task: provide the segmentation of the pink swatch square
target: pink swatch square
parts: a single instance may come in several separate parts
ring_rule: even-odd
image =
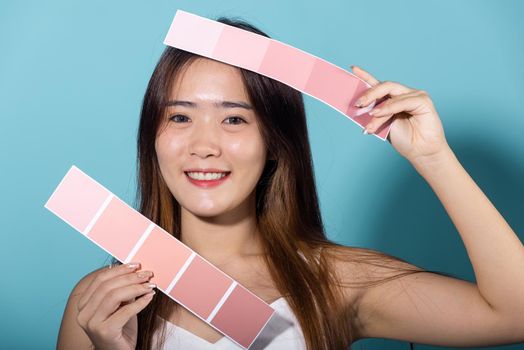
[[[204,319],[208,317],[225,293],[233,281],[232,279],[212,265],[197,255],[193,260],[187,269],[169,293],[173,297],[185,306]]]
[[[137,212],[132,208],[118,198],[114,197],[96,222],[91,230],[87,235],[92,240],[107,250],[120,261],[124,261],[132,249],[149,225],[149,220]]]
[[[274,309],[240,285],[237,285],[212,320],[211,324],[224,331],[237,341],[241,345],[246,348],[250,346],[269,319],[274,312]]]
[[[77,168],[74,165],[67,173],[55,191],[45,205],[47,209],[54,213],[82,234],[99,209],[110,194],[105,188],[93,180]]]
[[[308,80],[316,60],[314,56],[290,46],[272,39],[265,56],[259,69],[259,73],[283,82],[299,90],[303,90]]]
[[[177,11],[167,35],[164,41],[164,44],[172,46],[208,57],[211,55],[221,34],[224,24],[186,12],[181,11]],[[177,30],[172,30],[172,28],[177,28]]]
[[[367,86],[359,79],[341,68],[321,59],[317,59],[304,91],[307,93],[320,99],[337,109],[342,113],[346,113],[350,107],[356,102],[357,94],[366,90]]]
[[[130,260],[141,263],[141,270],[153,271],[154,275],[150,281],[156,284],[160,289],[166,290],[171,282],[189,257],[192,252],[189,248],[179,241],[173,238],[173,236],[159,227],[157,225],[151,232],[138,251]]]
[[[271,41],[270,39],[263,36],[226,25],[224,28],[212,55],[214,59],[230,64],[253,71],[257,71],[263,60]],[[241,50],[237,49],[240,47],[244,48]]]

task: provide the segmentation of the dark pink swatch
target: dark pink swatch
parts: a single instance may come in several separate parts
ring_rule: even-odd
[[[237,285],[224,303],[211,322],[211,324],[231,335],[239,343],[246,348],[254,341],[263,327],[268,321],[273,312],[272,308],[259,298],[254,295],[241,285]]]
[[[175,285],[169,294],[205,320],[213,310],[227,290],[233,281],[233,280],[222,272],[199,256],[195,256],[193,260],[180,279]]]

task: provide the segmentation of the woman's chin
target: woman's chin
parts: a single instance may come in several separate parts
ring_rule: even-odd
[[[205,218],[215,217],[225,213],[226,212],[226,208],[219,207],[219,206],[214,205],[212,206],[204,206],[186,207],[186,210],[196,216],[201,217],[207,217]]]

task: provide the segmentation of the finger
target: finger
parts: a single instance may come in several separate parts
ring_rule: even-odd
[[[358,107],[363,107],[367,106],[371,103],[376,100],[381,99],[389,95],[392,97],[397,96],[415,91],[415,90],[395,82],[390,81],[386,81],[375,86],[365,91],[359,98],[355,104]]]
[[[384,116],[383,118],[370,121],[365,127],[364,134],[373,134],[377,132],[381,127],[383,125],[388,122],[391,118],[395,117],[395,115],[387,115],[389,116]]]
[[[82,310],[83,317],[87,319],[91,319],[101,306],[102,303],[111,295],[120,289],[130,286],[136,286],[149,280],[153,274],[149,271],[138,271],[115,277],[100,283],[96,290],[92,294],[90,298]],[[127,301],[132,298],[120,300],[121,301]]]
[[[131,318],[136,315],[146,307],[150,302],[153,298],[155,292],[154,290],[150,292],[143,295],[135,301],[122,307],[108,318],[104,323],[106,327],[114,327],[120,329],[124,327]]]
[[[395,116],[399,116],[403,115],[409,117],[414,114],[423,112],[424,105],[424,101],[420,94],[415,93],[404,97],[392,99],[388,101],[379,109],[375,109],[370,112],[373,116],[372,120],[365,126],[366,133],[370,134],[374,133],[391,118]]]
[[[107,293],[102,301],[90,319],[93,324],[98,324],[105,321],[116,311],[121,307],[124,307],[131,304],[129,304],[122,306],[122,303],[131,299],[139,297],[150,292],[157,286],[152,283],[142,283],[114,289]]]
[[[395,114],[392,113],[376,115],[377,111],[380,111],[380,108],[397,102],[406,98],[416,93],[410,93],[398,96],[388,99],[384,102],[375,106],[369,113],[373,118],[365,125],[365,129],[364,134],[372,134],[378,132],[379,128],[391,119]]]
[[[100,271],[97,275],[91,282],[82,295],[77,305],[79,310],[83,308],[93,293],[98,287],[100,284],[109,279],[132,272],[136,271],[141,265],[137,263],[129,263],[116,266],[110,266]]]
[[[352,69],[355,74],[356,75],[372,86],[378,85],[381,82],[374,77],[369,73],[363,69],[357,66],[352,66]]]
[[[409,97],[416,96],[418,96],[418,92],[412,92],[400,95],[386,99],[380,103],[376,104],[373,109],[371,109],[369,113],[374,117],[378,117],[376,113],[378,112],[376,111],[384,110],[389,106],[396,103]],[[380,117],[386,116],[386,114],[381,114]]]
[[[417,93],[412,93],[395,98],[390,99],[384,103],[376,107],[368,113],[375,118],[381,118],[385,117],[403,112],[406,112],[410,114],[417,114],[425,112],[427,108],[424,98],[422,93],[416,92]]]

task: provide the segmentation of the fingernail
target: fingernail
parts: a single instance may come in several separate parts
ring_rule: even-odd
[[[363,134],[369,134],[367,130],[365,128],[363,131]]]
[[[138,268],[140,264],[139,263],[131,262],[133,263],[129,263],[127,264],[128,268],[134,270],[132,269],[136,269]]]
[[[354,106],[357,107],[361,107],[362,105],[363,99],[359,98],[355,103]]]
[[[153,283],[149,283],[145,286],[150,289],[156,288],[156,284]]]
[[[141,278],[148,277],[152,276],[152,272],[150,271],[141,271],[137,273],[138,277]]]

